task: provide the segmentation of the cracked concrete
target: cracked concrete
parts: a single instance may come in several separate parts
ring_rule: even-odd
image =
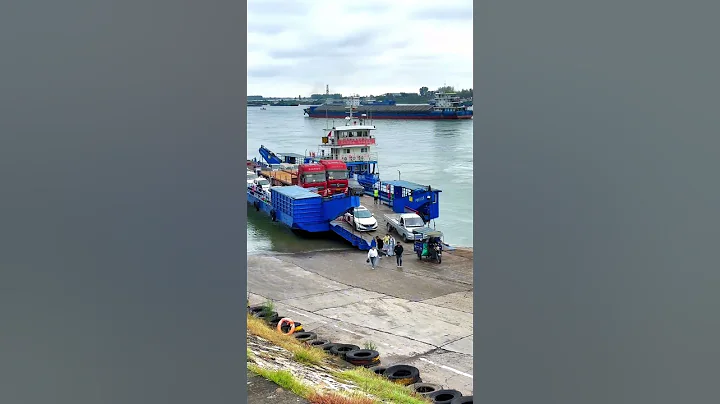
[[[358,251],[344,251],[252,256],[248,256],[248,288],[250,304],[260,304],[271,298],[279,315],[301,322],[305,330],[316,332],[319,338],[361,346],[370,341],[380,353],[383,365],[408,364],[419,368],[424,381],[438,384],[461,391],[465,395],[472,395],[472,351],[473,332],[472,309],[472,251],[446,252],[441,265],[427,262],[406,254],[403,269],[396,268],[394,257],[383,258],[378,269],[373,272],[365,262],[365,253]]]
[[[435,306],[443,307],[468,313],[473,313],[473,292],[472,291],[464,291],[445,295],[421,301],[423,303]]]

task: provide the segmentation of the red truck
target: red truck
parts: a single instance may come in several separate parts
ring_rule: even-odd
[[[324,166],[326,173],[327,187],[328,191],[327,195],[332,195],[346,193],[348,188],[348,173],[347,166],[342,160],[321,160],[320,163]]]
[[[328,187],[326,175],[326,169],[324,165],[315,163],[310,164],[299,164],[297,173],[298,179],[297,185],[298,185],[304,188],[317,188],[320,195],[324,196],[328,196]]]

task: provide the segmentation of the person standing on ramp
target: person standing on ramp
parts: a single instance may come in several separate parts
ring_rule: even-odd
[[[402,267],[402,256],[404,249],[403,245],[401,243],[397,243],[394,248],[393,251],[395,254],[397,263],[397,267],[400,268]]]

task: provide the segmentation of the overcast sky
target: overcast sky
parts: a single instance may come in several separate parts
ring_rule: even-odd
[[[472,0],[273,0],[248,0],[248,79],[248,95],[279,96],[308,96],[313,93],[325,93],[325,84],[329,84],[331,93],[376,95],[387,92],[417,92],[422,85],[432,90],[445,84],[461,88],[471,88],[473,80],[472,42]]]

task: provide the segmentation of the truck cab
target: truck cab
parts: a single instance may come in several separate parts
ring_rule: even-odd
[[[347,166],[342,160],[331,160],[321,160],[320,162],[324,167],[326,171],[326,175],[328,195],[343,194],[347,192],[348,186],[348,173]]]
[[[316,163],[309,164],[300,164],[297,169],[298,185],[304,188],[317,188],[320,195],[327,196],[328,192],[328,188],[326,174],[326,170],[324,165]]]

